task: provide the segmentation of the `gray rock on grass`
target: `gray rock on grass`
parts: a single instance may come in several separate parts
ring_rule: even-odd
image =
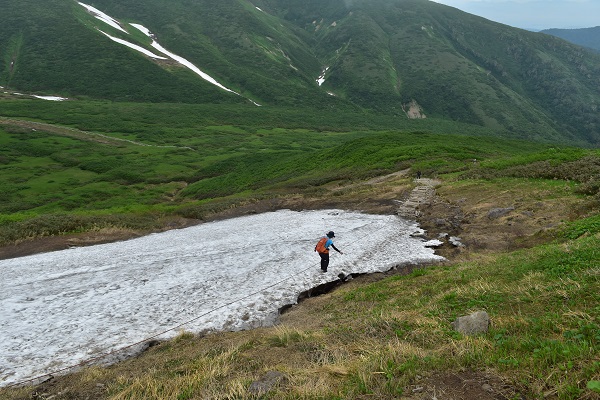
[[[287,379],[283,373],[276,371],[269,371],[262,377],[258,380],[253,382],[248,389],[250,393],[258,395],[262,395],[267,393],[277,387],[282,383],[286,381]]]
[[[482,333],[487,333],[490,323],[489,315],[484,311],[479,311],[470,315],[457,318],[453,323],[452,321],[452,327],[457,331],[463,334],[468,335],[474,335]]]
[[[494,208],[488,211],[487,216],[490,219],[496,219],[508,214],[516,208],[512,207],[509,207],[507,208]]]

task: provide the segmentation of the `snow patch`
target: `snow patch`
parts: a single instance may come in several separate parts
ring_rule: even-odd
[[[119,38],[114,37],[100,30],[99,31],[112,40],[118,43],[126,46],[144,54],[152,58],[157,59],[167,60],[168,58],[161,56],[158,55],[140,46]]]
[[[55,96],[45,96],[33,95],[33,97],[40,99],[51,101],[64,101],[69,99],[61,97]]]
[[[162,46],[155,40],[153,38],[151,46],[156,49],[160,52],[164,54],[191,70],[198,75],[203,79],[216,86],[224,90],[235,94],[240,96],[240,94],[224,86],[217,81],[209,75],[205,73],[188,60],[169,51]],[[139,24],[130,24],[134,27],[144,33],[147,37],[154,38],[150,30]]]
[[[121,27],[118,21],[104,13],[95,8],[94,7],[81,2],[77,2],[82,6],[92,13],[96,18],[117,29],[123,32],[128,33],[126,30]]]
[[[148,29],[142,25],[133,23],[130,23],[130,25],[139,30],[147,36],[151,38],[154,38],[154,36],[149,29]]]
[[[325,67],[322,72],[319,77],[318,77],[316,81],[320,87],[325,81],[325,75],[327,71],[328,71],[330,67]]]
[[[238,93],[222,85],[209,75],[205,73],[198,68],[192,63],[186,59],[182,57],[170,52],[163,47],[157,42],[153,41],[151,45],[153,47],[162,53],[168,56],[186,67],[191,70],[198,75],[203,79],[224,90],[233,93],[240,95]]]
[[[0,282],[0,386],[19,382],[53,372],[144,340],[155,335],[161,339],[173,338],[180,331],[239,330],[273,324],[282,306],[296,303],[299,293],[337,279],[337,274],[364,273],[385,271],[396,265],[440,261],[444,259],[425,246],[423,240],[411,237],[418,225],[395,216],[372,215],[336,210],[327,210],[298,212],[283,210],[204,224],[188,228],[159,233],[127,241],[72,249],[0,261],[3,278]],[[336,231],[335,245],[345,254],[332,253],[329,273],[320,273],[318,254],[314,252],[315,243],[328,230]],[[102,362],[115,361],[115,355],[109,359],[102,358]]]
[[[147,36],[151,38],[152,42],[151,46],[170,58],[191,70],[203,79],[216,86],[224,90],[235,94],[241,96],[240,94],[222,85],[209,75],[205,73],[188,60],[182,57],[170,52],[163,47],[156,41],[154,36],[149,29],[140,24],[129,23],[130,25],[139,30]],[[108,24],[128,34],[130,34],[121,27],[117,20],[91,6],[84,3],[77,2],[87,9],[99,19]],[[166,60],[168,58],[157,55],[141,46],[132,43],[125,40],[114,37],[100,30],[101,32],[112,40],[142,53],[152,58]],[[247,99],[257,106],[262,106],[250,99]]]
[[[448,240],[450,244],[451,244],[456,247],[465,247],[465,246],[462,242],[461,238],[459,237],[457,237],[451,236]]]
[[[434,248],[442,246],[444,244],[442,241],[435,239],[425,242],[424,245],[427,247]]]

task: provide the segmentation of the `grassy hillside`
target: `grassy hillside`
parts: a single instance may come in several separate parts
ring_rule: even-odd
[[[102,25],[74,1],[53,0],[42,3],[31,1],[8,1],[3,3],[3,17],[12,23],[3,24],[0,28],[0,48],[2,63],[0,71],[0,85],[8,89],[39,94],[61,95],[66,97],[87,96],[124,101],[163,101],[178,102],[185,98],[187,102],[239,102],[244,100],[230,95],[198,78],[190,71],[179,68],[170,71],[148,60],[140,53],[113,42],[97,31],[94,27]],[[108,33],[118,35],[117,30],[104,24],[101,28]]]
[[[200,104],[229,104],[256,101],[266,107],[327,110],[343,108],[406,119],[411,106],[429,118],[444,119],[515,135],[524,139],[597,146],[599,125],[597,105],[600,101],[600,57],[548,35],[533,33],[494,23],[426,0],[326,1],[257,0],[255,4],[244,0],[186,2],[182,0],[137,2],[133,1],[95,0],[92,5],[117,19],[126,33],[103,23],[72,0],[53,0],[49,2],[8,1],[4,15],[11,23],[0,26],[0,85],[11,91],[113,101]],[[128,23],[139,23],[151,30],[161,45],[186,59],[240,96],[221,90],[173,60],[155,60],[104,36],[98,29],[151,51],[151,40]],[[326,68],[322,87],[315,81]]]
[[[401,0],[355,1],[351,3],[335,0],[321,2],[273,1],[264,1],[279,11],[281,15],[312,33],[318,40],[316,52],[330,69],[326,76],[325,88],[366,106],[398,112],[412,100],[421,105],[426,115],[439,116],[490,127],[501,126],[529,138],[552,138],[557,130],[595,142],[598,134],[597,105],[599,85],[592,77],[599,75],[598,58],[577,47],[551,37],[508,27],[429,1]]]
[[[19,115],[26,114],[70,126],[35,124],[20,120],[4,120],[0,126],[2,171],[2,195],[3,243],[30,236],[53,234],[89,229],[93,226],[123,224],[128,227],[139,227],[131,218],[146,222],[148,214],[169,213],[203,218],[202,203],[219,203],[229,196],[248,198],[266,195],[282,187],[287,191],[305,189],[315,185],[409,167],[415,157],[423,158],[425,154],[434,155],[430,161],[449,156],[456,159],[485,158],[482,148],[464,153],[453,147],[435,155],[446,139],[440,136],[439,142],[427,149],[431,134],[379,133],[368,130],[359,131],[341,127],[328,133],[326,125],[318,131],[297,127],[287,118],[290,128],[283,128],[278,122],[253,127],[252,105],[245,110],[246,126],[236,109],[220,109],[221,123],[207,119],[203,108],[188,107],[158,108],[153,106],[96,104],[85,110],[77,103],[67,103],[68,110],[61,104],[39,101],[24,103],[38,107],[25,107],[19,102],[10,104]],[[486,153],[493,154],[499,146],[495,140],[485,138]],[[544,146],[523,144],[523,151],[527,152]],[[461,137],[458,143],[465,147],[472,139]],[[309,126],[308,121],[303,121],[301,126]],[[226,122],[228,112],[231,123]]]
[[[122,18],[127,21],[142,23],[157,35],[162,44],[176,53],[182,54],[225,85],[262,103],[275,104],[315,104],[327,100],[326,93],[317,90],[315,80],[318,75],[320,66],[310,49],[303,41],[305,35],[298,36],[299,31],[275,17],[259,11],[247,1],[231,0],[217,2],[204,0],[191,3],[177,2],[167,4],[158,0],[144,2],[100,0],[93,3],[112,12],[116,18]]]
[[[58,398],[155,399],[237,398],[294,399],[430,398],[442,394],[483,399],[508,398],[597,399],[600,381],[600,364],[598,359],[600,303],[598,274],[600,233],[598,183],[600,156],[599,152],[504,141],[470,140],[466,137],[400,132],[336,134],[334,142],[296,157],[307,162],[309,153],[321,159],[312,170],[321,178],[348,168],[345,160],[352,159],[353,180],[337,176],[334,180],[310,181],[310,190],[303,193],[293,181],[288,191],[311,197],[360,203],[368,198],[381,200],[401,197],[398,188],[413,186],[411,175],[368,183],[355,178],[394,170],[410,165],[440,179],[437,202],[461,208],[464,242],[494,240],[489,236],[472,237],[481,224],[491,232],[500,226],[521,242],[521,248],[502,251],[476,250],[477,246],[455,251],[452,262],[382,279],[360,277],[327,295],[308,299],[284,315],[278,327],[201,336],[183,333],[176,339],[153,347],[141,356],[110,367],[92,367],[32,388],[0,389],[2,399],[34,398],[42,396]],[[453,331],[450,324],[456,317],[485,309],[492,320],[489,333],[469,337]],[[280,372],[284,378],[267,393],[260,395],[249,392],[250,385],[270,371]],[[516,206],[515,214],[493,220],[485,216],[490,208],[503,205],[504,200]],[[248,160],[247,168],[270,177],[259,161]],[[525,224],[534,219],[542,222],[529,233]],[[283,169],[294,160],[287,158],[276,164]],[[313,178],[310,174],[297,173],[298,180]],[[283,141],[289,132],[280,131],[276,137]],[[321,137],[328,141],[335,134],[327,133]],[[137,158],[151,155],[142,151]],[[482,161],[473,165],[474,156]]]
[[[11,1],[6,6],[6,18],[14,23],[0,28],[0,48],[5,67],[0,79],[0,85],[17,90],[74,97],[81,96],[122,101],[205,103],[242,102],[243,98],[227,93],[203,80],[189,70],[174,62],[154,61],[138,52],[108,39],[99,30],[118,38],[151,50],[150,40],[128,23],[141,23],[155,33],[160,43],[170,51],[182,56],[226,86],[261,103],[280,104],[316,104],[336,101],[317,89],[315,81],[319,68],[317,61],[299,38],[278,20],[249,6],[247,2],[234,1],[185,3],[177,2],[166,5],[162,1],[136,2],[94,1],[93,5],[119,20],[126,34],[93,17],[85,8],[70,0],[55,0],[42,4],[33,2]]]
[[[264,198],[314,192],[330,183],[341,183],[410,168],[432,174],[463,170],[471,159],[492,160],[498,157],[523,156],[559,164],[585,156],[585,150],[551,153],[545,150],[554,146],[480,136],[475,142],[472,135],[479,133],[469,125],[449,124],[443,120],[409,121],[364,114],[333,110],[328,118],[295,110],[265,112],[253,105],[224,107],[67,102],[23,101],[4,102],[6,119],[0,119],[1,221],[1,242],[5,244],[27,238],[83,231],[100,228],[157,229],[166,222],[156,216],[204,218],[233,204]],[[594,193],[597,177],[571,173],[567,178],[590,186],[590,194]]]
[[[305,399],[430,398],[444,393],[481,399],[504,398],[596,399],[600,392],[599,327],[600,156],[599,145],[600,57],[562,40],[493,23],[432,2],[415,0],[279,0],[169,1],[95,0],[89,3],[121,21],[145,24],[166,48],[187,58],[242,96],[227,93],[173,62],[156,62],[105,37],[96,28],[151,50],[149,38],[133,28],[126,34],[103,24],[72,0],[7,0],[1,9],[6,22],[0,29],[0,257],[55,249],[46,243],[85,245],[279,207],[293,208],[336,207],[391,214],[414,187],[414,172],[440,180],[435,200],[419,208],[420,222],[433,238],[439,233],[461,236],[466,248],[442,247],[448,263],[386,277],[361,277],[325,296],[311,298],[284,315],[278,327],[198,337],[185,332],[175,340],[152,347],[141,356],[110,367],[94,367],[32,387],[0,389],[0,399],[163,399],[226,398]],[[485,309],[493,319],[490,332],[474,337],[460,335],[449,324],[458,316]],[[284,379],[267,394],[249,394],[250,384],[270,371],[282,372]],[[29,99],[14,92],[67,96],[73,100],[60,103]],[[407,119],[408,106],[418,106],[427,119]],[[498,206],[512,211],[495,220],[487,213]],[[315,80],[326,66],[325,81],[319,88]]]

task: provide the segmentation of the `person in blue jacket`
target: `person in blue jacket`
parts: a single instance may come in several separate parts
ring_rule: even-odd
[[[331,247],[339,253],[343,255],[343,252],[336,248],[332,240],[335,236],[333,231],[329,231],[325,236],[321,238],[315,247],[315,250],[319,255],[321,259],[321,271],[326,273],[329,263],[329,247]]]

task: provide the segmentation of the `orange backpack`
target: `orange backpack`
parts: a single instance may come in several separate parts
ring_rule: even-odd
[[[324,237],[320,239],[315,248],[315,252],[316,251],[320,253],[328,253],[328,249],[325,246],[325,245],[328,240],[328,238],[326,237]]]

